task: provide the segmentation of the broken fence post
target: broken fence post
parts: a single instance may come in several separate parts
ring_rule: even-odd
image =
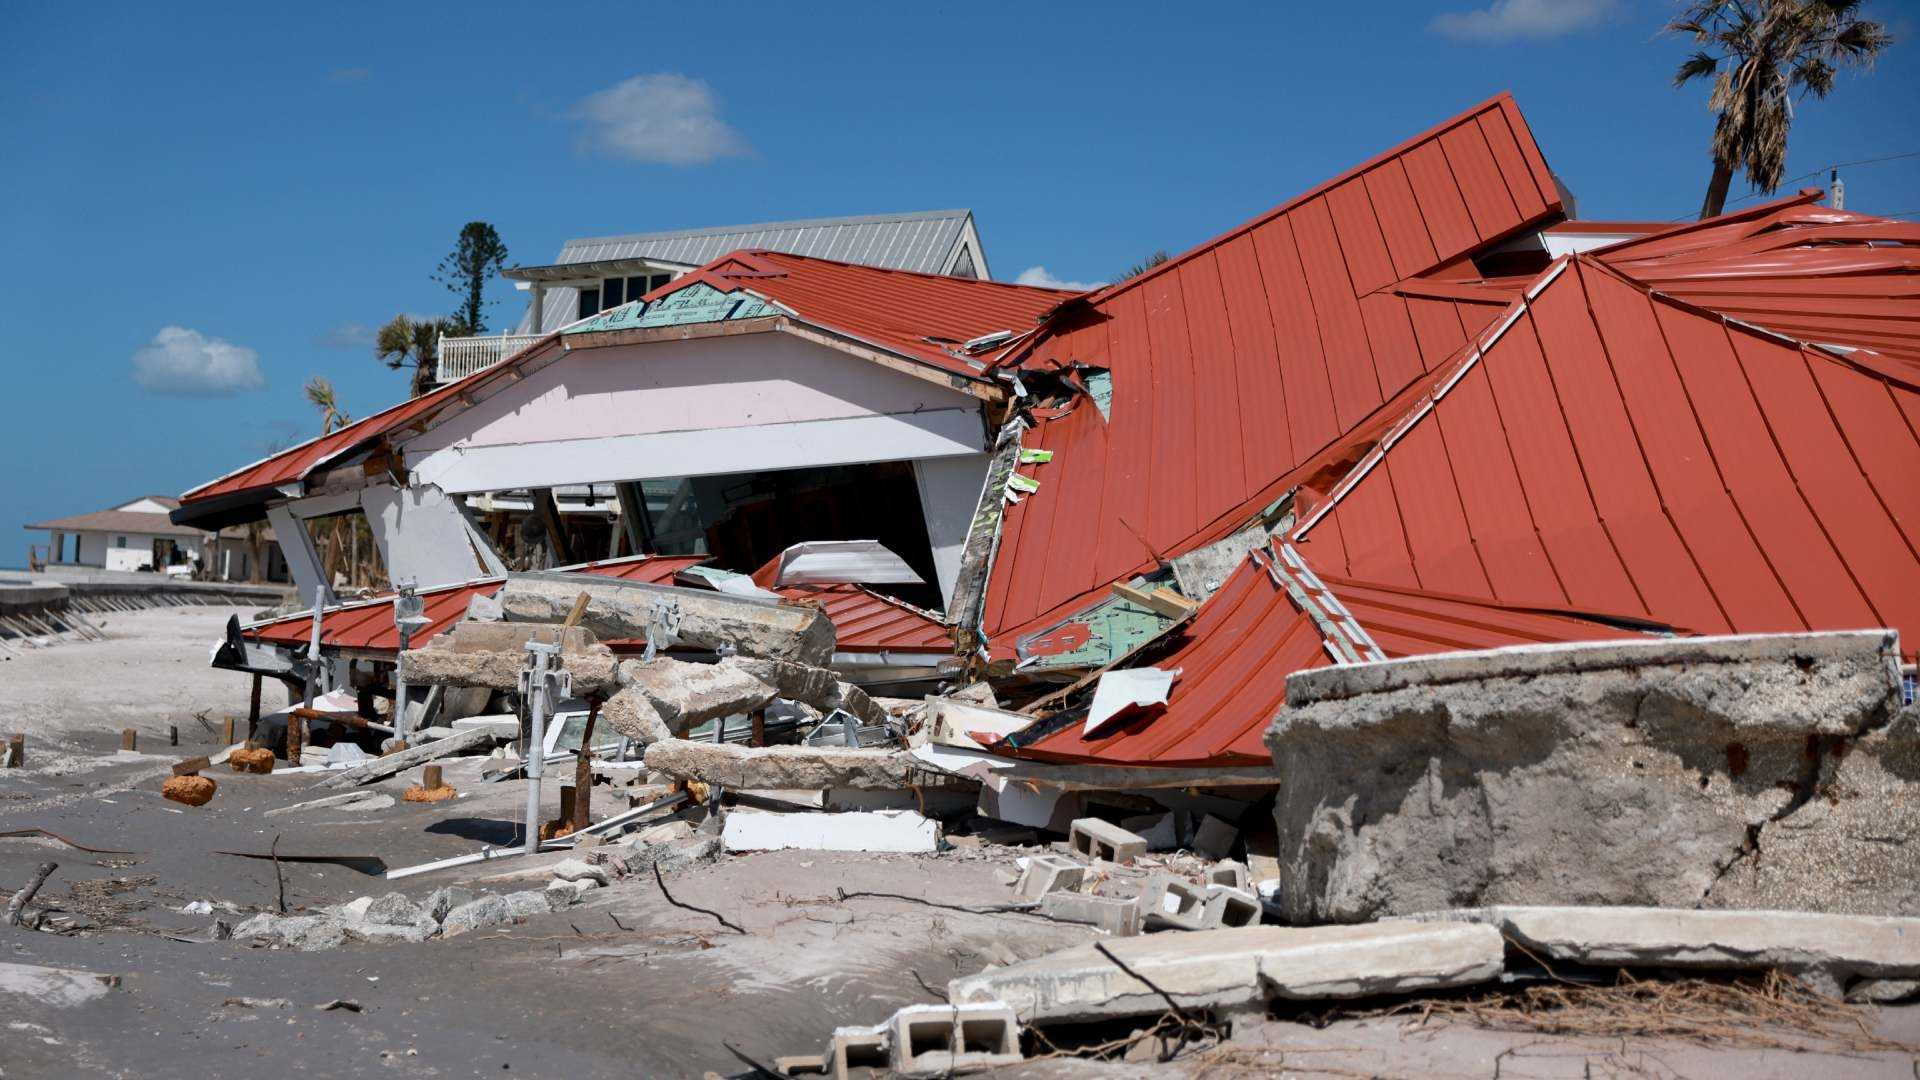
[[[6,923],[11,926],[19,926],[25,905],[29,903],[47,879],[57,868],[57,863],[49,861],[39,865],[32,879],[12,896],[8,905],[5,918]]]
[[[170,746],[178,746],[178,730],[177,725],[168,725],[169,743]]]
[[[132,728],[125,728],[121,734],[121,750],[129,752],[137,751],[137,731]]]
[[[24,733],[15,733],[9,737],[7,745],[8,752],[7,767],[12,768],[21,768],[24,764],[24,751],[25,737]]]
[[[444,787],[442,767],[436,764],[424,766],[422,773],[421,787],[429,792]]]

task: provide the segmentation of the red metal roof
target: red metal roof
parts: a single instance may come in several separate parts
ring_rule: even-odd
[[[954,642],[950,628],[934,614],[856,584],[782,586],[772,590],[788,601],[818,603],[835,626],[838,651],[879,652],[953,653]]]
[[[1920,365],[1920,223],[1835,210],[1811,204],[1821,193],[1811,190],[1793,198],[1602,249],[1595,257],[1638,281],[1666,293],[1806,341],[1872,350],[1910,365]]]
[[[999,752],[1036,760],[1173,767],[1268,765],[1272,761],[1261,739],[1284,699],[1287,675],[1331,663],[1314,622],[1298,610],[1263,567],[1249,560],[1243,563],[1202,607],[1171,653],[1154,661],[1154,666],[1182,671],[1164,707],[1117,719],[1088,738],[1079,719],[1024,748]],[[1631,637],[1636,633],[1577,614],[1509,607],[1480,600],[1322,575],[1323,580],[1389,658],[1537,643]]]
[[[410,424],[473,388],[478,382],[500,373],[505,364],[480,371],[353,423],[327,435],[305,442],[191,490],[180,497],[181,509],[174,513],[184,524],[206,520],[218,524],[227,523],[220,510],[235,501],[263,501],[273,497],[274,488],[297,482],[328,462]],[[520,355],[536,350],[553,340],[552,335],[528,346]]]
[[[1626,611],[1701,633],[1897,628],[1909,659],[1920,639],[1920,384],[1878,365],[1794,341],[1649,289],[1592,255],[1557,261],[1448,377],[1442,398],[1405,416],[1381,457],[1363,462],[1330,498],[1304,515],[1298,546],[1322,571],[1511,603]]]
[[[1006,513],[988,587],[982,627],[994,638],[1075,609],[1120,580],[1236,527],[1283,490],[1282,477],[1364,422],[1405,387],[1451,356],[1501,309],[1499,293],[1401,295],[1390,286],[1555,218],[1561,207],[1552,178],[1512,98],[1503,94],[1254,220],[1160,266],[1064,308],[1018,362],[1028,370],[1082,364],[1110,369],[1112,381],[1110,417],[1082,398],[1064,412],[1042,413],[1022,444],[1054,451],[1053,462],[1025,470],[1043,487]]]
[[[793,310],[802,321],[972,379],[982,379],[985,363],[958,351],[962,343],[1004,329],[1020,334],[1033,330],[1042,315],[1079,293],[1060,290],[875,267],[773,251],[757,250],[730,253],[648,295],[650,301],[701,281],[726,293],[743,287]]]

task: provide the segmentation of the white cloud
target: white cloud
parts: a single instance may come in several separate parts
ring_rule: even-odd
[[[263,389],[267,385],[255,351],[217,338],[210,338],[194,330],[172,325],[162,328],[148,345],[138,350],[132,357],[133,379],[149,392],[173,396],[225,396]]]
[[[1079,291],[1088,291],[1101,288],[1106,282],[1087,282],[1067,280],[1056,277],[1042,265],[1035,265],[1020,272],[1015,280],[1015,284]]]
[[[315,344],[323,348],[338,349],[355,349],[372,348],[376,338],[376,329],[370,325],[354,322],[344,322],[328,329],[315,339]]]
[[[1504,43],[1519,40],[1541,40],[1567,35],[1597,25],[1617,8],[1619,0],[1494,0],[1483,9],[1443,13],[1433,18],[1428,27],[1430,31],[1455,41],[1479,43]]]
[[[636,76],[584,97],[572,110],[571,117],[582,126],[581,144],[586,149],[641,162],[675,165],[695,165],[752,152],[745,139],[720,118],[717,98],[706,82],[676,74],[665,73]]]

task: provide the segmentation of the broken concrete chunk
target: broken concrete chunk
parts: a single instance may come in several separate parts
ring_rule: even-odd
[[[1016,892],[1022,900],[1036,901],[1049,893],[1062,890],[1069,891],[1078,890],[1088,871],[1085,865],[1059,856],[1040,854],[1030,858],[1016,885]]]
[[[881,1069],[890,1067],[889,1038],[887,1024],[868,1026],[842,1026],[833,1031],[826,1056],[830,1075],[839,1080],[850,1076],[850,1070],[858,1068]]]
[[[1137,899],[1145,927],[1152,929],[1169,929],[1195,931],[1209,928],[1206,890],[1186,880],[1167,873],[1157,873],[1150,878]]]
[[[889,1022],[890,1071],[903,1077],[940,1077],[1019,1064],[1022,1058],[1019,1048],[1019,1022],[1011,1009],[998,1001],[957,1007],[950,1005],[912,1005],[898,1010]]]
[[[398,926],[414,924],[423,918],[431,918],[420,905],[399,892],[391,892],[373,901],[364,912],[361,920],[369,923]]]
[[[1281,860],[1280,903],[1290,922],[1350,922],[1472,904],[1613,904],[1687,908],[1738,902],[1899,914],[1920,903],[1915,844],[1868,855],[1872,821],[1912,817],[1920,798],[1920,775],[1898,763],[1900,740],[1870,736],[1893,719],[1899,692],[1894,635],[1872,631],[1532,646],[1312,670],[1288,678],[1288,701],[1266,736],[1284,783],[1274,805]],[[1818,784],[1855,760],[1864,794]],[[1860,888],[1850,861],[1829,856],[1840,845],[1871,861],[1870,888]],[[1777,837],[1792,856],[1770,873]]]
[[[1211,814],[1206,814],[1195,832],[1192,843],[1194,850],[1210,858],[1223,859],[1229,856],[1238,840],[1239,832],[1233,825]]]
[[[610,884],[611,879],[607,870],[603,867],[578,859],[567,859],[557,864],[553,869],[554,876],[563,881],[575,881],[586,880],[597,886],[604,886]]]
[[[1087,945],[952,981],[948,989],[955,1004],[997,999],[1012,1007],[1023,1022],[1091,1021],[1117,1017],[1159,1015],[1167,1009],[1162,989],[1186,1008],[1231,1010],[1273,999],[1349,998],[1471,985],[1495,978],[1503,968],[1503,944],[1498,932],[1487,926],[1436,927],[1428,924],[1400,923],[1306,928],[1252,927],[1118,939],[1105,945],[1134,975]]]
[[[1260,924],[1263,909],[1260,899],[1251,892],[1225,885],[1209,884],[1205,891],[1204,923],[1208,928],[1223,927],[1230,928]]]
[[[627,660],[621,667],[621,680],[645,696],[670,731],[681,734],[706,721],[765,708],[777,695],[775,689],[728,660],[712,664],[693,663],[660,656],[650,661]]]
[[[1058,921],[1091,925],[1115,937],[1134,936],[1142,932],[1142,912],[1137,900],[1096,896],[1073,892],[1051,892],[1042,897],[1040,912]]]
[[[449,912],[455,908],[473,901],[476,897],[472,890],[463,886],[446,886],[437,889],[430,893],[423,906],[428,915],[438,921],[443,921]]]
[[[529,654],[523,651],[459,652],[447,649],[424,648],[406,651],[403,658],[409,683],[416,685],[436,685],[512,691],[517,689],[520,673],[527,665]],[[584,653],[560,656],[558,665],[570,674],[575,694],[610,692],[616,685],[618,658],[608,653]]]
[[[560,910],[580,900],[587,893],[597,887],[595,882],[589,879],[569,880],[554,878],[547,883],[544,892],[552,909]]]
[[[1433,913],[1417,917],[1418,921],[1469,921],[1495,927],[1515,944],[1543,957],[1592,965],[1743,970],[1779,969],[1800,976],[1825,993],[1837,997],[1853,979],[1920,979],[1920,919],[1773,911],[1727,911],[1624,907],[1496,907]]]
[[[468,932],[511,922],[514,917],[512,909],[505,899],[496,895],[488,894],[454,908],[448,912],[442,923],[444,936],[453,937]]]
[[[548,913],[554,909],[546,890],[524,890],[506,894],[503,898],[513,919],[527,918]]]
[[[644,584],[576,573],[548,572],[535,574],[512,574],[496,596],[508,622],[563,622],[580,592],[589,593],[590,602],[580,623],[602,640],[646,640],[649,628],[671,627],[679,643],[715,650],[727,645],[745,656],[782,658],[818,666],[828,664],[835,645],[834,626],[820,609],[734,596],[709,590]]]
[[[905,752],[886,749],[786,746],[758,747],[675,739],[652,743],[645,752],[647,768],[680,779],[691,779],[732,789],[785,790],[844,788],[893,791],[909,785],[915,759]]]
[[[726,814],[722,835],[727,851],[800,850],[926,852],[938,850],[941,840],[941,825],[912,811],[882,811],[837,814],[817,813],[785,814],[738,810]]]
[[[1099,818],[1081,818],[1072,822],[1069,831],[1069,846],[1074,853],[1090,860],[1103,860],[1128,865],[1138,856],[1146,853],[1147,843],[1145,839]]]
[[[642,745],[649,745],[673,738],[673,734],[645,692],[629,685],[616,693],[602,706],[601,718],[616,731]]]

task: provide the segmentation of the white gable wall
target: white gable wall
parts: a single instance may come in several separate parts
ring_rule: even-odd
[[[980,454],[986,446],[978,402],[967,394],[781,333],[765,333],[577,350],[403,445],[415,483],[432,483],[451,493],[890,461],[909,461]]]

